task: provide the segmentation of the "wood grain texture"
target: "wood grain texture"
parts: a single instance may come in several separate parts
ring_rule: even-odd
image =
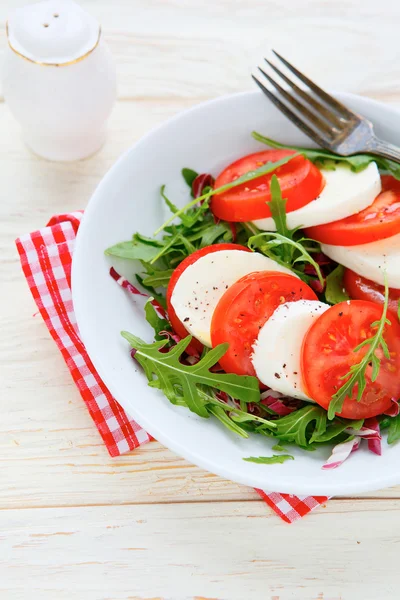
[[[251,490],[198,469],[154,442],[118,459],[110,459],[63,362],[39,316],[22,276],[13,240],[20,234],[43,226],[51,215],[85,207],[98,182],[122,152],[152,127],[197,102],[223,94],[252,88],[248,73],[267,47],[274,46],[328,88],[358,92],[400,105],[398,28],[400,4],[393,0],[385,2],[385,10],[374,0],[289,0],[284,3],[273,0],[146,0],[80,0],[81,4],[102,21],[104,34],[116,58],[119,82],[119,100],[111,117],[107,144],[95,157],[73,164],[48,163],[31,154],[22,143],[18,126],[0,97],[0,473],[0,598],[7,600],[23,600],[27,597],[49,600],[187,599],[312,600],[383,600],[395,598],[396,556],[400,486],[351,500],[335,500],[292,527],[281,522]],[[5,50],[5,15],[27,0],[3,0],[0,6],[0,60]]]
[[[29,580],[31,597],[47,600],[78,598],[88,600],[118,600],[160,598],[167,600],[187,600],[197,598],[230,600],[392,600],[397,597],[398,534],[392,524],[400,520],[399,503],[389,500],[379,503],[367,501],[360,506],[354,499],[329,503],[305,519],[291,526],[266,513],[263,504],[241,502],[174,505],[99,507],[41,510],[12,510],[0,512],[0,553],[8,557],[7,568],[1,569],[0,588],[2,598],[12,600],[24,597],[25,579]]]
[[[290,0],[284,3],[273,0],[252,0],[244,2],[240,0],[120,0],[110,3],[105,0],[81,0],[80,4],[100,20],[103,25],[104,35],[114,54],[117,65],[120,99],[155,98],[161,100],[173,97],[201,99],[250,88],[249,71],[265,52],[267,48],[274,47],[330,89],[353,91],[368,95],[395,95],[400,98],[398,86],[398,68],[400,49],[397,40],[400,6],[396,0],[386,0],[384,8],[374,0]],[[0,7],[0,47],[6,47],[4,20],[14,7],[26,4],[26,0],[3,0]]]

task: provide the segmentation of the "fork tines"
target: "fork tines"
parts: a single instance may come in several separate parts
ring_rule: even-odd
[[[257,66],[263,77],[251,75],[265,95],[272,101],[277,108],[308,136],[321,146],[326,147],[343,130],[357,123],[360,118],[322,89],[279,54],[273,51],[276,58],[280,61],[279,66],[283,65],[290,73],[290,77],[268,59],[264,59],[269,67],[270,74],[261,66]],[[277,75],[279,79],[275,78],[272,75]],[[268,82],[274,89],[269,87]],[[290,88],[294,93],[289,92]]]

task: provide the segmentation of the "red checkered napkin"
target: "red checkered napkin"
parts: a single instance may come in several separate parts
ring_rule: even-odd
[[[129,418],[112,396],[98,375],[79,336],[72,303],[71,286],[71,269],[73,249],[77,232],[84,212],[80,211],[53,217],[45,228],[18,238],[16,242],[23,270],[33,297],[49,331],[56,343],[66,363],[111,456],[118,456],[148,442],[151,438],[136,422]],[[272,493],[256,490],[273,510],[286,522],[292,523],[327,501],[328,497],[299,497],[286,494]]]

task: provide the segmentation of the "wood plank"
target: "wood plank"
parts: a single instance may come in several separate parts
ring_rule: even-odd
[[[391,600],[397,597],[397,555],[398,533],[393,524],[400,520],[399,502],[347,501],[329,503],[295,524],[287,525],[270,512],[261,502],[247,503],[240,502],[184,505],[97,507],[43,510],[0,510],[0,554],[8,560],[0,564],[0,588],[2,597],[13,600],[29,597],[45,600],[118,600],[159,598],[166,600],[212,599],[291,600]]]
[[[172,97],[203,98],[252,88],[249,72],[268,47],[274,47],[297,63],[306,72],[331,89],[353,91],[368,95],[395,93],[400,100],[398,68],[399,50],[397,42],[397,33],[400,10],[398,3],[390,2],[385,11],[373,0],[338,2],[303,0],[282,3],[254,0],[244,3],[221,0],[213,2],[174,0],[120,0],[115,7],[105,0],[81,0],[81,5],[98,18],[116,61],[120,98],[145,98],[152,97],[163,99]],[[3,0],[0,21],[0,61],[6,45],[5,22],[7,15],[17,4],[16,0]]]

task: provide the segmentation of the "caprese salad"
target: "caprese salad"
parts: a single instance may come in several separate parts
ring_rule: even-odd
[[[130,343],[134,359],[141,364],[150,385],[163,391],[172,403],[186,407],[205,419],[212,415],[235,433],[247,438],[250,432],[276,438],[273,456],[247,458],[258,463],[281,463],[294,457],[286,452],[292,443],[309,451],[327,443],[334,449],[323,468],[337,468],[365,439],[371,452],[381,454],[381,431],[387,427],[389,444],[400,438],[400,310],[400,165],[365,154],[344,158],[324,151],[287,147],[255,133],[254,137],[271,148],[245,156],[227,166],[216,178],[184,168],[182,173],[193,199],[179,210],[161,187],[161,197],[173,215],[152,238],[136,233],[132,239],[107,249],[106,254],[141,261],[142,271],[136,279],[152,295],[145,307],[145,315],[155,332],[155,340],[150,344],[124,331],[123,335]],[[112,269],[111,274],[118,283],[134,294],[143,293]]]

